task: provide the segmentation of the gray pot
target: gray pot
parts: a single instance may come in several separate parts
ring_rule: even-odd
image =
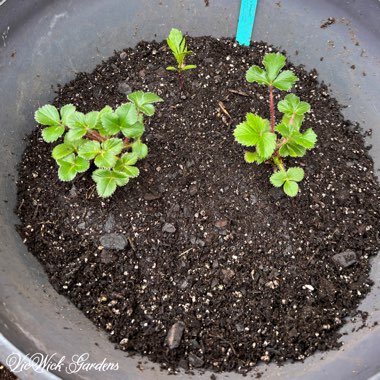
[[[51,1],[47,0],[1,0],[0,5],[0,74],[0,116],[1,152],[0,201],[1,307],[0,361],[4,362],[7,356],[17,348],[24,353],[39,352],[69,358],[76,354],[89,353],[91,362],[119,362],[119,371],[67,374],[63,371],[55,371],[59,377],[77,379],[167,379],[167,373],[147,369],[143,372],[136,368],[138,358],[126,358],[126,353],[114,349],[104,333],[100,331],[65,298],[57,294],[50,285],[39,263],[27,251],[14,227],[18,221],[13,212],[16,201],[16,166],[25,147],[23,137],[34,129],[33,112],[38,106],[51,101],[54,95],[50,85],[71,80],[77,71],[91,71],[102,59],[112,55],[113,50],[135,45],[140,40],[163,39],[174,25],[191,35],[235,36],[240,0],[210,0],[210,6],[206,8],[203,0],[80,0]],[[331,84],[331,92],[343,105],[350,105],[344,111],[346,117],[374,130],[369,143],[373,144],[372,154],[378,170],[380,163],[379,92],[380,84],[379,68],[380,4],[378,0],[299,0],[277,1],[263,0],[259,2],[253,39],[266,41],[287,50],[289,58],[296,64],[305,64],[307,69],[318,68],[320,79]],[[368,379],[380,370],[380,326],[351,333],[354,326],[351,322],[343,328],[350,333],[343,338],[344,346],[341,350],[315,354],[303,363],[289,364],[279,367],[273,364],[261,367],[265,379]],[[372,278],[377,283],[359,308],[369,312],[368,325],[380,319],[380,263],[377,257],[373,262]],[[329,17],[335,17],[338,22],[322,30],[319,25]],[[51,375],[19,373],[20,378],[51,378]],[[229,379],[240,379],[241,375],[229,374]],[[210,373],[195,377],[209,379]],[[191,378],[181,374],[177,379]],[[227,377],[219,374],[218,379]]]

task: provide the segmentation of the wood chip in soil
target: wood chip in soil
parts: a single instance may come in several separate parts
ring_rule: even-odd
[[[374,174],[373,163],[358,128],[342,117],[340,104],[329,94],[327,86],[317,81],[317,73],[287,64],[299,77],[294,93],[312,105],[312,112],[306,116],[304,128],[313,128],[318,135],[318,145],[303,158],[285,160],[286,166],[302,166],[306,172],[299,195],[292,200],[269,184],[272,166],[245,164],[242,146],[233,141],[233,128],[251,111],[269,119],[268,93],[265,87],[245,82],[245,72],[253,64],[260,65],[264,54],[275,49],[261,42],[249,48],[239,46],[230,39],[207,38],[187,38],[193,54],[187,61],[199,67],[186,73],[186,90],[180,94],[176,75],[164,69],[175,62],[165,43],[139,43],[136,48],[118,52],[90,73],[81,73],[71,82],[59,88],[54,103],[58,107],[70,102],[83,112],[98,110],[107,104],[116,107],[127,100],[126,93],[137,90],[153,91],[163,98],[154,117],[147,121],[145,140],[149,147],[149,157],[139,163],[141,174],[107,200],[98,199],[89,173],[79,176],[72,184],[58,181],[56,165],[50,156],[52,146],[43,142],[39,127],[33,132],[19,168],[18,199],[19,231],[30,251],[43,265],[55,290],[69,298],[95,324],[109,333],[110,338],[120,349],[141,354],[169,369],[180,367],[246,372],[260,362],[302,360],[319,350],[339,348],[339,330],[371,288],[369,258],[377,253],[380,246],[379,235],[380,190]],[[345,254],[350,265],[343,269],[336,260],[345,260]],[[284,97],[285,92],[275,92],[275,102]],[[126,241],[123,250],[115,242]]]

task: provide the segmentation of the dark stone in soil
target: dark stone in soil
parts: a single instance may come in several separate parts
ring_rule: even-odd
[[[199,368],[203,366],[204,364],[204,360],[198,356],[192,353],[189,354],[189,360],[188,358],[189,365],[193,367],[194,368]]]
[[[81,111],[99,110],[107,104],[114,107],[128,100],[119,90],[119,83],[126,83],[134,90],[153,91],[163,98],[154,117],[147,119],[144,140],[149,146],[149,157],[137,163],[141,174],[107,200],[97,198],[90,170],[67,184],[58,180],[51,152],[53,145],[42,142],[40,127],[33,132],[19,168],[18,201],[17,211],[22,223],[19,231],[28,248],[42,263],[54,287],[76,305],[123,350],[139,353],[168,367],[200,365],[218,371],[248,371],[258,361],[303,360],[317,350],[337,349],[340,345],[338,330],[371,288],[369,259],[380,249],[380,193],[373,169],[373,162],[357,128],[343,118],[339,104],[330,96],[327,86],[317,83],[317,72],[287,64],[286,69],[294,69],[299,79],[293,93],[311,104],[312,112],[306,115],[303,129],[313,128],[318,136],[317,147],[299,159],[285,158],[286,167],[303,166],[306,179],[300,183],[300,194],[292,200],[270,185],[271,165],[246,164],[243,157],[244,148],[233,140],[233,128],[251,111],[269,119],[267,88],[244,81],[245,73],[250,65],[260,65],[264,54],[272,49],[261,42],[249,48],[239,46],[232,39],[186,38],[192,52],[191,60],[198,68],[185,73],[185,99],[181,99],[177,76],[164,68],[174,63],[165,43],[141,43],[135,48],[119,52],[96,68],[93,73],[81,73],[71,82],[60,88],[54,103],[58,106],[72,102]],[[349,249],[356,253],[356,263],[342,270],[332,258],[332,252],[344,252]],[[172,333],[171,350],[166,343],[166,338],[175,321],[182,321]],[[276,102],[286,94],[275,90]],[[220,103],[230,115],[231,119],[220,111]],[[276,121],[282,116],[276,109]]]
[[[346,251],[336,254],[332,257],[333,261],[339,266],[343,268],[345,268],[349,267],[357,262],[357,258],[356,253],[350,250],[346,250]]]

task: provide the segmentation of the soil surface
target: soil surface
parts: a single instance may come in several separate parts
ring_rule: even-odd
[[[373,172],[373,162],[357,128],[343,118],[339,104],[329,95],[327,86],[317,82],[317,72],[290,65],[300,79],[293,91],[312,106],[302,128],[312,127],[318,135],[318,145],[303,158],[285,160],[286,166],[302,166],[306,172],[299,195],[292,200],[270,185],[271,165],[246,164],[243,158],[244,148],[234,141],[232,130],[251,111],[269,119],[268,93],[265,87],[245,82],[245,72],[253,64],[261,65],[263,55],[273,49],[262,42],[249,48],[241,47],[229,39],[187,38],[193,54],[187,61],[199,67],[186,73],[185,91],[180,93],[176,74],[164,69],[175,62],[164,43],[140,43],[136,48],[117,53],[90,73],[81,73],[71,82],[59,88],[54,104],[58,106],[73,102],[80,111],[98,110],[107,104],[114,107],[126,101],[126,94],[133,90],[153,91],[164,98],[153,118],[147,121],[145,140],[149,147],[149,158],[139,162],[141,174],[107,200],[99,200],[88,172],[71,183],[58,181],[56,162],[50,157],[52,145],[42,142],[40,128],[34,130],[19,169],[18,212],[22,222],[19,231],[30,251],[40,260],[56,290],[65,295],[97,325],[105,330],[120,349],[139,353],[169,369],[180,367],[246,372],[259,361],[302,360],[317,350],[339,348],[339,329],[347,317],[354,316],[358,304],[371,288],[369,258],[380,249],[380,189]],[[276,92],[275,102],[284,97],[285,92]]]
[[[0,363],[0,379],[3,380],[16,380],[18,379],[14,374],[9,371],[7,367]]]

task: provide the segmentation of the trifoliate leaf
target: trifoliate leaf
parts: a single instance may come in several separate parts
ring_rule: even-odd
[[[69,140],[74,141],[72,140],[77,140],[84,136],[87,132],[88,127],[87,126],[84,113],[75,111],[68,120],[67,123],[69,130],[67,134]]]
[[[106,112],[101,115],[102,125],[104,130],[107,134],[108,135],[114,135],[120,132],[121,128],[122,128],[120,120],[118,115],[114,113]]]
[[[95,141],[87,141],[81,145],[78,150],[78,155],[83,158],[89,160],[94,159],[101,151],[101,147],[99,142]]]
[[[75,113],[76,109],[76,107],[75,106],[71,104],[68,104],[61,107],[60,112],[63,126],[67,125],[69,118]]]
[[[289,94],[285,96],[284,100],[280,101],[278,104],[278,109],[279,111],[288,115],[291,116],[294,114],[298,115],[302,115],[310,111],[310,105],[306,102],[301,102],[299,98],[295,95],[293,94]]]
[[[55,126],[59,125],[61,121],[60,118],[59,113],[56,107],[52,105],[47,104],[42,107],[39,108],[35,113],[34,117],[37,122],[42,125],[51,126]]]
[[[110,138],[102,143],[102,150],[106,152],[113,153],[111,154],[116,155],[120,154],[123,148],[123,141],[119,138]]]
[[[60,181],[70,181],[74,179],[77,174],[88,170],[89,166],[89,161],[86,160],[80,157],[76,157],[75,154],[71,154],[63,159],[57,160],[59,167],[58,174]]]
[[[132,144],[132,153],[136,154],[139,159],[141,159],[145,158],[148,154],[148,149],[147,145],[138,140]]]
[[[281,170],[276,172],[271,175],[270,180],[271,184],[276,187],[280,187],[283,185],[287,178],[287,176],[286,172]]]
[[[296,143],[302,146],[307,149],[311,149],[314,147],[317,140],[317,136],[314,131],[310,128],[303,133],[304,134],[298,133],[300,132],[294,134],[293,141]]]
[[[240,124],[235,128],[234,133],[235,140],[244,146],[248,147],[256,145],[261,135],[265,132],[269,132],[269,121],[251,113],[246,114],[246,121]]]
[[[55,147],[52,152],[52,157],[56,160],[58,160],[63,158],[69,155],[74,152],[74,148],[72,144],[68,144],[64,143],[56,146]]]
[[[289,70],[284,70],[286,71],[281,72],[273,82],[273,86],[281,90],[290,90],[291,88],[298,79],[293,72]]]
[[[279,53],[269,53],[264,56],[263,63],[266,69],[267,77],[267,78],[270,83],[274,83],[273,82],[279,73],[282,68],[284,67],[286,60],[285,56]]]
[[[190,65],[186,65],[181,69],[184,71],[197,68],[197,66],[192,64]]]
[[[43,129],[42,132],[42,137],[44,141],[49,143],[57,140],[61,137],[65,130],[65,129],[63,126],[59,125],[54,125],[56,126],[51,126]]]
[[[283,157],[291,156],[292,157],[301,157],[305,155],[306,151],[306,149],[300,145],[297,144],[291,141],[290,141],[281,146],[279,150],[280,155]]]
[[[137,177],[139,174],[139,169],[133,165],[137,162],[138,158],[135,154],[131,153],[126,153],[118,160],[114,168],[115,171],[121,172],[126,174],[130,177]]]
[[[266,72],[258,66],[252,66],[247,70],[246,75],[246,80],[250,83],[255,82],[259,84],[270,84],[267,78]]]
[[[100,197],[106,198],[111,196],[115,191],[118,186],[123,186],[127,184],[129,180],[129,178],[127,174],[105,169],[98,169],[93,172],[92,177],[97,186],[97,192]]]
[[[122,128],[122,131],[123,135],[129,138],[138,138],[142,136],[145,130],[143,123],[139,122],[137,122],[133,125]]]
[[[298,184],[296,182],[292,181],[288,180],[290,181],[286,181],[283,188],[285,193],[289,196],[291,197],[295,197],[297,195],[299,188]]]
[[[160,102],[164,100],[157,95],[153,93],[147,92],[149,93],[145,93],[142,91],[137,91],[127,95],[127,98],[134,103],[138,110],[139,110],[148,116],[152,116],[154,113],[155,109],[152,103]]]
[[[119,117],[121,128],[121,129],[134,125],[138,120],[138,112],[134,103],[125,103],[120,106],[115,110],[115,114]]]
[[[298,182],[302,181],[304,177],[304,171],[302,168],[296,167],[292,167],[294,168],[289,168],[287,171],[287,176],[288,180]]]

